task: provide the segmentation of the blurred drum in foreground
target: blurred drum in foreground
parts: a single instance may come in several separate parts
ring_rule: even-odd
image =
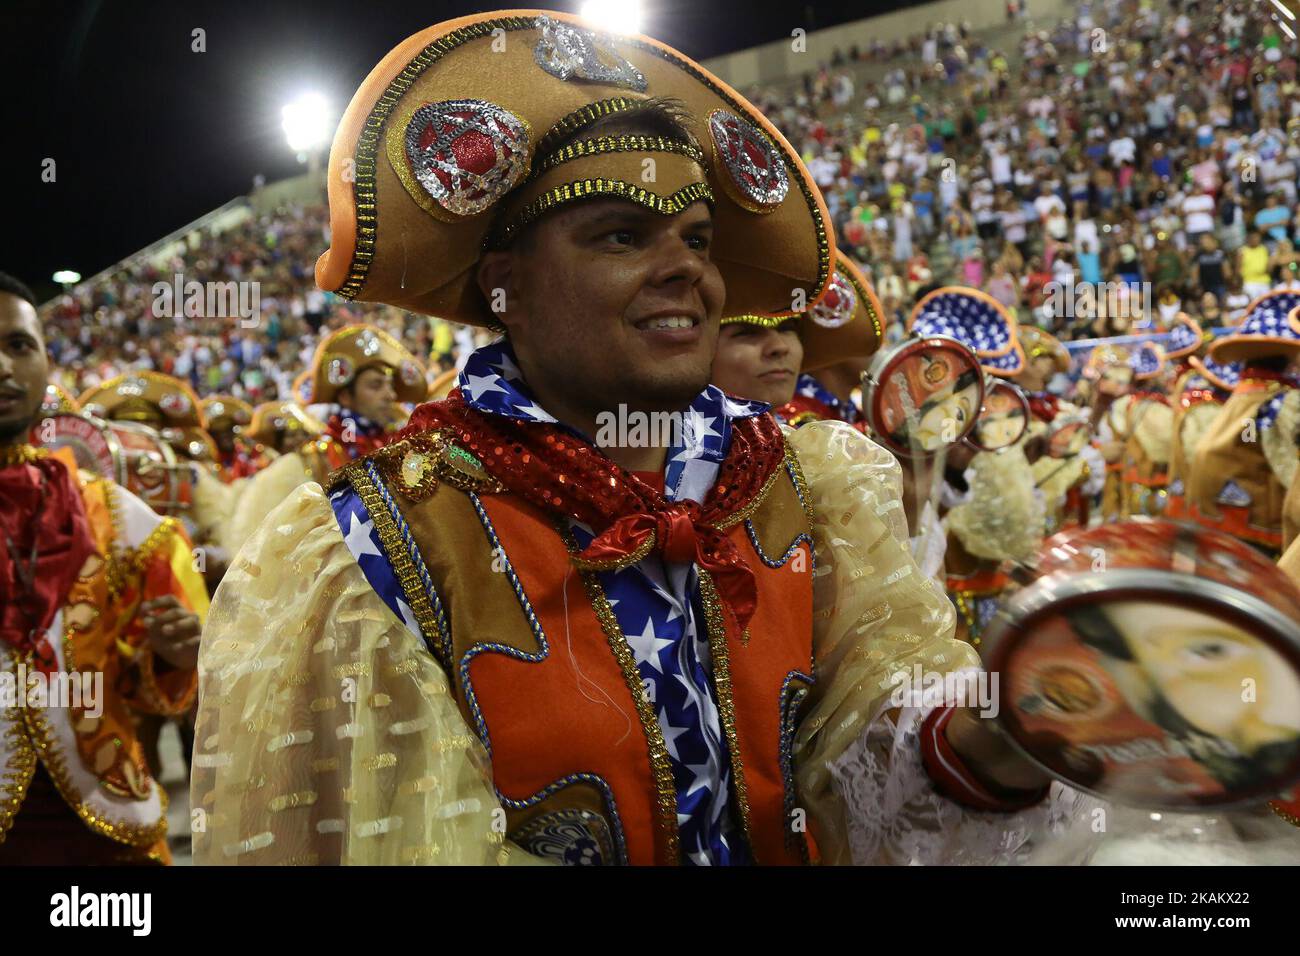
[[[1171,521],[1136,519],[1129,522],[1064,532],[1047,540],[1025,586],[1006,600],[985,636],[987,669],[999,675],[999,722],[1022,751],[1048,773],[1077,788],[1119,803],[1176,810],[1239,805],[1279,797],[1300,778],[1300,590],[1266,557],[1230,536]]]

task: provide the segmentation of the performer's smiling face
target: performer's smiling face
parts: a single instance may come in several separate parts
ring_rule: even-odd
[[[0,292],[0,445],[23,441],[38,414],[48,380],[49,369],[40,323],[35,310],[26,300],[7,292]]]
[[[507,251],[488,253],[479,270],[479,286],[491,302],[496,289],[505,289],[506,311],[501,314],[525,378],[543,406],[562,419],[577,417],[579,421],[625,404],[631,409],[676,410],[685,406],[708,384],[725,292],[722,277],[710,254],[713,226],[710,207],[701,200],[677,215],[662,215],[625,200],[599,199],[574,204],[544,216]]]

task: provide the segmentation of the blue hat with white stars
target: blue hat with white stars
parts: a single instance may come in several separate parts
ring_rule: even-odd
[[[922,337],[940,335],[956,339],[974,351],[985,370],[1000,377],[1013,377],[1024,369],[1025,355],[1018,339],[1016,319],[1001,303],[979,290],[963,287],[945,287],[933,291],[921,299],[914,308],[908,323],[909,331]]]
[[[1285,290],[1267,293],[1255,299],[1247,308],[1245,318],[1233,331],[1214,342],[1208,350],[1210,357],[1222,363],[1242,362],[1269,357],[1290,357],[1300,351],[1300,329],[1291,315],[1300,304],[1300,292]]]
[[[1133,370],[1135,380],[1140,381],[1152,379],[1159,375],[1165,366],[1165,352],[1161,346],[1152,342],[1142,342],[1130,354],[1129,363]]]
[[[1174,360],[1186,357],[1197,351],[1203,340],[1203,332],[1199,324],[1184,313],[1178,313],[1174,319],[1165,344],[1165,354],[1168,359]]]
[[[979,290],[956,286],[937,289],[924,296],[913,309],[908,325],[908,330],[921,336],[944,335],[959,339],[983,359],[1001,357],[1013,352],[1017,343],[1017,321],[1001,303]]]
[[[1215,386],[1226,391],[1233,391],[1240,380],[1243,364],[1239,362],[1229,363],[1218,362],[1208,356],[1204,357],[1192,356],[1189,363]]]

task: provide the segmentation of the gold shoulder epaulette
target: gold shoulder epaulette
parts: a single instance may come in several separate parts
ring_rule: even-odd
[[[349,474],[353,468],[364,468],[364,462],[371,461],[384,477],[389,488],[400,493],[409,500],[420,501],[430,496],[441,481],[462,491],[484,494],[499,493],[502,489],[500,483],[489,474],[478,458],[449,440],[443,432],[429,431],[395,442],[334,473],[330,480],[330,491],[349,481]]]

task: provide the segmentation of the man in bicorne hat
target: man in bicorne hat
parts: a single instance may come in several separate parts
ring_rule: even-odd
[[[1299,381],[1292,365],[1300,349],[1300,327],[1294,317],[1300,294],[1278,290],[1252,301],[1241,324],[1209,345],[1207,360],[1228,367],[1223,376],[1234,381],[1230,396],[1196,448],[1185,478],[1188,516],[1198,522],[1239,537],[1275,557],[1282,552],[1284,500],[1295,474],[1297,462],[1295,424],[1300,415]]]
[[[841,251],[829,291],[812,308],[797,318],[750,315],[723,317],[710,380],[729,395],[767,402],[777,420],[792,427],[819,420],[837,420],[858,426],[864,418],[850,397],[868,358],[883,342],[882,312],[867,281]],[[838,395],[812,374],[828,375],[842,393]]]
[[[224,480],[229,483],[250,477],[269,465],[278,454],[251,438],[248,433],[253,420],[254,410],[248,403],[229,395],[213,395],[202,400],[201,405],[207,420],[207,430],[213,439],[218,451],[218,463]]]
[[[379,448],[406,419],[398,402],[417,403],[424,400],[428,391],[423,367],[400,342],[380,328],[367,325],[352,325],[327,335],[316,348],[311,369],[311,402],[308,414],[323,423],[323,431],[263,469],[240,490],[223,543],[234,554],[261,525],[268,515],[300,485],[309,482],[324,484],[329,474],[352,460]]]
[[[474,351],[447,400],[423,404],[392,443],[345,466],[326,489],[305,483],[250,538],[215,604],[205,642],[192,800],[210,822],[194,843],[197,862],[777,864],[817,859],[916,862],[948,858],[951,848],[1002,859],[1023,841],[1007,835],[1046,794],[1046,783],[969,709],[893,695],[892,674],[976,668],[975,654],[952,638],[952,609],[907,555],[895,460],[846,424],[822,421],[785,434],[760,405],[732,399],[708,383],[724,300],[738,313],[779,315],[801,296],[814,303],[830,279],[834,251],[826,209],[792,148],[746,100],[674,50],[645,37],[595,35],[567,14],[481,13],[427,29],[392,51],[357,92],[335,138],[330,165],[331,247],[317,264],[317,283],[337,294],[505,331],[503,339]],[[673,439],[597,446],[591,437],[607,415],[678,417]],[[933,825],[937,800],[945,822],[920,849],[898,835]]]

